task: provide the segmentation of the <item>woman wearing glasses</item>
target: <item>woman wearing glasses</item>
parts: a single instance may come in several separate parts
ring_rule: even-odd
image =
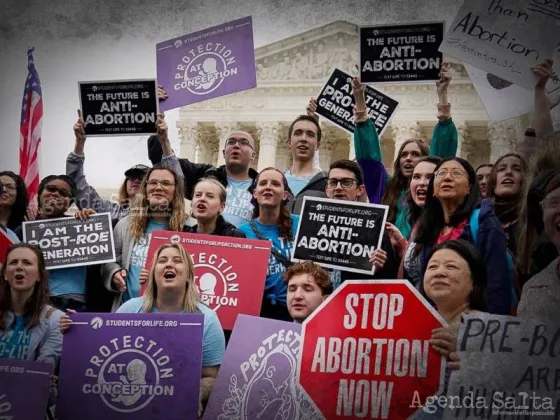
[[[519,316],[548,320],[558,320],[560,316],[560,257],[556,257],[549,265],[540,272],[532,277],[524,286],[518,310]],[[527,227],[528,240],[532,240],[544,230],[548,238],[556,248],[560,256],[560,170],[546,172],[541,175],[542,179],[538,180],[544,185],[544,199],[537,205],[533,206]]]
[[[115,248],[117,259],[115,263],[107,263],[102,266],[101,272],[106,288],[113,292],[119,293],[115,298],[113,304],[113,310],[117,309],[120,304],[138,296],[140,292],[140,285],[146,281],[148,276],[148,271],[144,269],[148,250],[151,233],[155,230],[161,230],[182,231],[186,229],[185,222],[187,218],[185,214],[183,188],[179,177],[172,169],[160,164],[150,168],[143,182],[130,214],[124,218],[116,225],[114,233]]]
[[[0,224],[13,231],[22,225],[28,206],[28,195],[24,180],[18,175],[10,171],[4,171],[0,173]]]
[[[434,174],[428,185],[424,210],[420,218],[415,252],[420,257],[422,277],[424,274],[428,256],[435,246],[448,240],[463,239],[474,245],[484,260],[488,276],[487,298],[490,313],[499,314],[510,314],[511,288],[505,235],[500,221],[495,214],[491,200],[481,200],[475,170],[466,160],[457,157],[444,159],[435,169]]]
[[[86,278],[87,268],[83,266],[56,269],[48,269],[49,290],[50,298],[53,305],[61,310],[71,309],[76,310],[85,310]],[[72,180],[65,175],[51,175],[44,178],[40,183],[38,189],[38,212],[36,220],[46,220],[67,217],[66,213],[73,202],[76,194],[76,186]],[[96,212],[90,209],[85,209],[74,214],[77,219],[84,220]],[[23,226],[15,230],[18,237],[23,241]],[[35,243],[32,239],[26,238],[28,243]]]

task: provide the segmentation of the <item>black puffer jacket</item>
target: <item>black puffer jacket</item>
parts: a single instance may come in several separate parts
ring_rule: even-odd
[[[211,235],[231,237],[244,238],[246,237],[244,233],[239,230],[232,224],[228,222],[220,215],[216,222],[216,229],[211,234]],[[199,233],[196,224],[195,226],[187,228],[184,232],[193,233]]]

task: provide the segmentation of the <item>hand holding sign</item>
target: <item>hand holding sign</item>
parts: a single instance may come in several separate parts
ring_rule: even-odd
[[[149,271],[143,268],[140,273],[139,280],[140,284],[143,284],[147,282],[149,275]]]
[[[450,83],[452,79],[452,72],[450,63],[446,62],[442,64],[441,70],[439,75],[440,79],[436,83],[438,95],[446,94]]]
[[[168,97],[167,93],[166,92],[163,88],[163,86],[158,84],[157,92],[158,94],[158,99],[159,101],[163,101],[167,99]]]
[[[163,140],[167,140],[168,138],[168,126],[164,119],[165,115],[162,113],[158,113],[157,121],[156,122],[157,132],[158,138],[162,139]]]
[[[319,119],[318,115],[316,114],[317,106],[317,99],[313,97],[311,97],[309,103],[306,109],[307,116],[308,115],[317,120]]]
[[[84,209],[77,211],[75,214],[75,218],[78,220],[85,221],[89,219],[92,215],[96,214],[95,210],[91,209]]]
[[[371,253],[369,261],[374,266],[376,271],[382,269],[387,260],[387,254],[383,249],[379,248],[377,249]]]
[[[544,90],[547,83],[549,79],[552,74],[552,69],[553,61],[549,59],[545,60],[545,61],[530,67],[537,77],[537,82],[534,89],[540,89]]]
[[[355,106],[356,110],[361,111],[366,109],[365,91],[365,87],[360,81],[359,77],[357,77],[352,79],[351,84],[352,88],[352,92],[354,96],[355,100]]]
[[[77,142],[85,142],[86,138],[85,129],[85,123],[82,117],[82,115],[81,110],[77,110],[78,115],[78,119],[74,125],[73,128],[75,136]]]

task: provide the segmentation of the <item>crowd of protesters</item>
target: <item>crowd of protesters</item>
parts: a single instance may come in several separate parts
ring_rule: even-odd
[[[333,291],[348,279],[406,279],[425,296],[449,324],[449,330],[434,331],[433,346],[456,367],[454,336],[463,314],[471,312],[559,318],[560,298],[560,135],[554,134],[549,104],[544,87],[551,74],[552,62],[548,60],[532,68],[537,77],[533,120],[523,139],[513,139],[519,148],[476,168],[457,155],[458,136],[446,94],[453,75],[444,63],[437,86],[437,121],[429,144],[415,137],[404,142],[397,151],[391,175],[383,164],[380,139],[368,114],[363,86],[357,78],[351,82],[356,105],[354,139],[356,160],[338,160],[323,170],[316,168],[312,161],[321,144],[321,130],[313,97],[305,115],[298,116],[289,127],[287,141],[294,161],[287,173],[269,166],[258,173],[250,168],[256,154],[255,140],[248,132],[232,131],[224,145],[225,166],[217,167],[177,157],[171,147],[163,114],[158,115],[157,134],[148,138],[148,154],[153,166],[136,165],[126,170],[116,200],[104,200],[87,181],[84,170],[85,124],[80,114],[74,127],[75,145],[66,162],[66,174],[46,176],[39,185],[37,212],[30,209],[24,180],[11,171],[0,172],[0,227],[14,243],[2,262],[0,294],[0,357],[59,362],[64,333],[71,325],[72,312],[201,312],[205,319],[203,341],[201,411],[207,401],[223,357],[229,331],[224,332],[215,313],[202,302],[195,287],[193,261],[180,245],[162,245],[148,265],[146,261],[151,231],[162,230],[266,240],[273,243],[264,286],[261,317],[302,323]],[[388,218],[380,247],[369,256],[376,273],[369,277],[344,270],[324,269],[309,260],[295,264],[290,260],[302,205],[305,196],[388,205]],[[28,221],[70,217],[86,220],[96,213],[110,212],[114,227],[115,263],[47,270],[41,248],[22,242],[22,225]],[[185,211],[185,199],[192,201],[191,215]],[[73,217],[67,214],[74,203],[79,208]],[[140,297],[141,286],[146,285],[146,292]]]

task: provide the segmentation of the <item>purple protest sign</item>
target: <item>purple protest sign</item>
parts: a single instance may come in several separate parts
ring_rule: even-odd
[[[157,73],[158,82],[169,96],[166,100],[160,102],[160,111],[164,111],[253,88],[257,86],[256,77],[252,21],[250,16],[156,44]]]
[[[145,314],[72,314],[73,324],[64,337],[59,384],[59,392],[56,415],[58,420],[97,420],[102,418],[107,420],[132,418],[136,420],[175,419],[197,419],[202,359],[202,341],[204,318],[203,314],[163,314],[157,313]]]
[[[50,375],[52,374],[54,366],[48,363],[21,360],[5,359],[0,359],[0,419],[16,420],[20,419],[31,420],[44,420],[48,402],[50,386]]]
[[[287,420],[319,419],[323,418],[314,405],[303,392],[296,379],[298,357],[300,345],[300,324],[286,322],[244,315],[239,315],[230,340],[204,415],[204,420],[245,420],[281,418]]]

